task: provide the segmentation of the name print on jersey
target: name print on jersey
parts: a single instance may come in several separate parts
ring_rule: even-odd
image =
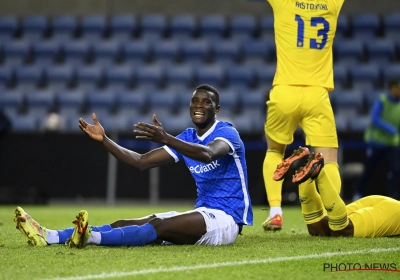
[[[328,5],[326,4],[314,4],[310,3],[298,2],[296,0],[296,7],[301,9],[314,10],[328,10]]]
[[[191,166],[190,165],[189,170],[193,173],[203,173],[211,171],[215,169],[220,165],[217,160],[215,160],[208,164],[204,165],[200,164],[201,165]]]

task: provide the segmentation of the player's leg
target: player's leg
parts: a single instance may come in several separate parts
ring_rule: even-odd
[[[174,244],[194,244],[206,233],[207,229],[204,219],[203,215],[196,211],[190,211],[182,214],[170,217],[164,218],[160,218],[158,217],[148,222],[153,225],[157,233],[158,239],[164,240]]]
[[[139,226],[149,222],[151,220],[157,217],[169,217],[174,216],[179,214],[179,212],[173,211],[169,211],[171,212],[153,214],[141,218],[129,219],[124,219],[118,220],[110,224],[110,229],[113,228],[123,227],[128,226],[135,225]],[[104,231],[102,230],[97,230],[92,227],[95,231]]]
[[[118,220],[111,224],[107,224],[100,226],[88,226],[88,221],[87,217],[80,215],[82,211],[81,211],[76,218],[78,219],[74,221],[75,229],[73,233],[67,241],[66,244],[71,247],[83,248],[88,244],[117,246],[119,245],[136,246],[148,244],[152,243],[161,244],[162,240],[158,239],[153,226],[148,223],[155,218],[161,218],[172,217],[181,213],[174,211],[163,213],[152,214],[148,216],[136,219],[130,219]],[[88,231],[84,232],[81,228],[85,228],[85,224]],[[59,231],[60,235],[64,235],[64,231]]]
[[[319,194],[316,189],[315,182],[311,181],[303,184],[299,184],[299,198],[301,203],[301,207],[304,220],[308,228],[310,235],[329,236],[331,231],[328,226],[328,224],[321,221],[324,217],[324,208]],[[296,170],[306,164],[310,153],[308,149],[300,146],[298,149],[294,150],[293,154],[279,164],[275,172],[274,177],[275,180],[281,180],[284,178],[291,179]],[[312,186],[308,185],[312,183]]]
[[[299,197],[301,204],[301,208],[303,216],[304,221],[307,226],[310,235],[321,236],[331,236],[331,231],[328,225],[328,221],[324,213],[324,209],[322,201],[320,196],[316,188],[315,181],[308,181],[299,185]]]
[[[17,207],[15,211],[15,218],[16,226],[28,239],[28,244],[34,246],[45,246],[51,244],[63,244],[67,243],[70,247],[84,247],[90,238],[92,243],[96,244],[96,234],[89,234],[93,231],[98,233],[103,231],[106,232],[116,227],[119,227],[131,225],[141,226],[158,216],[161,217],[168,217],[179,213],[175,211],[165,213],[153,214],[143,218],[126,220],[119,220],[111,224],[107,224],[100,226],[88,226],[88,213],[84,210],[80,211],[73,222],[75,226],[73,227],[62,230],[54,230],[43,227],[38,223],[27,213],[21,208],[21,207]]]
[[[311,154],[307,165],[299,169],[293,177],[293,182],[306,184],[312,182],[313,180],[317,180],[320,195],[329,219],[329,225],[333,232],[332,235],[341,235],[341,231],[347,227],[349,223],[345,204],[330,179],[325,172],[323,164],[323,155],[319,153],[320,154]]]
[[[281,208],[282,194],[282,181],[276,181],[272,178],[277,167],[283,160],[286,145],[293,142],[293,135],[299,123],[300,117],[298,114],[300,107],[300,100],[298,99],[296,91],[298,87],[280,85],[274,87],[270,94],[270,98],[267,104],[267,116],[264,128],[268,145],[263,167],[263,175],[270,211],[269,218],[261,224],[265,230],[274,230],[281,229],[282,225],[282,212]]]
[[[337,154],[338,142],[334,117],[328,93],[326,89],[319,87],[305,87],[303,94],[304,96],[302,127],[306,135],[306,144],[314,147],[316,154],[313,159],[316,165],[321,162],[318,159],[321,152],[325,163],[322,169],[318,169],[319,173],[317,177],[318,189],[329,219],[329,226],[335,232],[332,234],[342,234],[343,230],[349,225],[345,204],[339,195],[341,187],[341,182],[337,160]],[[314,172],[311,167],[309,172]],[[298,177],[296,181],[302,181]]]
[[[273,179],[273,175],[278,165],[282,162],[286,145],[279,144],[274,141],[266,134],[267,143],[268,147],[265,158],[263,164],[263,172],[264,184],[266,189],[267,197],[270,209],[269,217],[262,223],[264,230],[280,230],[282,227],[282,211],[281,207],[282,195],[282,181],[276,181]]]
[[[133,225],[111,229],[110,231],[102,232],[98,232],[92,231],[92,236],[88,239],[88,244],[93,244],[107,246],[139,246],[149,244],[157,241],[158,240],[164,240],[176,244],[195,244],[206,231],[206,227],[203,216],[198,212],[189,212],[172,216],[164,217],[155,217],[148,222],[142,225]]]
[[[239,227],[231,216],[220,210],[212,209],[202,207],[197,209],[183,213],[179,213],[171,215],[172,212],[159,214],[155,214],[156,217],[145,224],[141,226],[130,226],[119,228],[115,228],[108,232],[97,233],[92,231],[92,236],[89,238],[88,243],[94,243],[100,245],[108,245],[115,246],[122,245],[133,246],[149,244],[151,240],[161,240],[167,244],[182,244],[225,245],[234,243],[239,233]],[[153,229],[156,235],[155,237],[150,229]],[[94,239],[98,236],[96,241]]]
[[[306,112],[302,121],[302,126],[307,136],[306,139],[306,143],[314,147],[315,153],[322,153],[324,158],[324,167],[325,173],[330,179],[339,194],[341,190],[341,180],[338,163],[338,141],[334,116],[329,97],[329,94],[325,88],[317,87],[309,87],[305,90],[307,91],[305,98],[306,102],[304,109]]]
[[[77,218],[73,221],[74,227],[63,229],[65,230],[58,230],[46,229],[46,241],[50,244],[63,244],[65,243],[71,247],[84,247],[88,241],[88,238],[92,238],[94,234],[89,235],[92,232],[105,232],[109,231],[114,228],[126,226],[131,225],[135,225],[139,226],[144,224],[155,217],[154,214],[149,216],[137,219],[118,220],[110,224],[106,224],[99,226],[95,226],[89,225],[88,214],[85,210],[81,210],[76,217]],[[95,237],[94,241],[97,239]]]
[[[354,237],[379,237],[400,235],[400,201],[388,197],[375,195],[362,198],[348,205],[349,218],[352,222],[354,226]]]
[[[303,117],[301,121],[301,125],[306,135],[306,144],[314,147],[314,149],[316,154],[321,153],[323,154],[325,166],[324,167],[326,175],[328,176],[336,189],[340,194],[341,184],[338,162],[338,141],[334,116],[328,92],[325,88],[319,87],[304,87],[304,90],[302,94],[304,96]]]
[[[130,222],[125,224],[132,224],[122,227],[111,228],[111,225],[106,225],[99,227],[93,227],[88,225],[87,212],[85,211],[81,211],[76,218],[77,218],[74,222],[75,228],[70,238],[69,237],[65,244],[72,248],[83,248],[89,244],[107,246],[140,246],[157,242],[157,233],[155,227],[150,223],[136,223],[135,220],[129,220]],[[154,217],[153,220],[158,218]],[[133,225],[135,224],[141,224],[139,225]]]
[[[327,147],[316,147],[314,148],[316,153],[320,153],[323,155],[324,159],[324,169],[326,174],[330,179],[332,183],[336,190],[336,192],[340,194],[341,190],[341,179],[339,170],[339,166],[337,162],[337,155],[338,151],[337,148]]]
[[[161,240],[168,244],[190,244],[221,245],[232,244],[236,239],[240,229],[231,216],[220,210],[209,209],[203,207],[183,213],[173,212],[155,214],[156,217],[152,219],[147,223],[141,226],[129,226],[110,230],[112,231],[99,233],[93,232],[88,242],[103,245],[122,245],[133,246],[149,244],[157,240]],[[95,238],[92,235],[100,235],[96,242],[94,242]],[[152,229],[155,233],[154,237]]]
[[[174,211],[169,212],[153,214],[141,218],[129,219],[124,219],[118,220],[110,224],[106,224],[101,226],[89,226],[91,233],[87,241],[83,240],[83,242],[87,242],[89,244],[95,244],[99,245],[101,240],[101,232],[108,232],[115,228],[119,228],[131,226],[143,226],[151,220],[157,217],[162,218],[174,216],[181,213]],[[74,239],[82,241],[81,238],[85,239],[85,237],[77,233],[76,234],[76,230],[71,232],[71,229],[67,229],[63,231],[57,231],[60,237],[60,241],[66,242],[72,236],[79,236]],[[154,243],[161,244],[163,240],[155,240]],[[75,246],[72,245],[72,247],[77,247]]]
[[[240,231],[239,227],[231,216],[220,210],[201,207],[194,210],[183,213],[179,215],[163,219],[158,218],[149,222],[153,224],[157,231],[158,237],[167,243],[178,244],[214,245],[226,245],[234,243]]]

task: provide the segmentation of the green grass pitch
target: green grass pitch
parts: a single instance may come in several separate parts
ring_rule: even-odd
[[[400,239],[396,237],[368,239],[344,238],[326,238],[312,237],[308,235],[299,207],[284,207],[284,229],[279,232],[264,232],[260,224],[267,216],[268,211],[262,211],[261,207],[254,207],[254,226],[245,228],[234,245],[217,247],[205,246],[160,246],[152,245],[140,247],[112,247],[88,246],[83,249],[71,249],[63,245],[54,245],[46,247],[31,247],[27,245],[25,237],[16,229],[13,220],[14,206],[0,206],[0,220],[3,224],[0,228],[0,279],[162,279],[345,279],[400,279]],[[153,213],[175,210],[180,211],[190,210],[191,206],[160,206],[156,207],[131,205],[111,207],[99,206],[87,206],[90,224],[99,225],[112,222],[118,219],[140,217]],[[52,229],[61,229],[72,226],[72,220],[83,207],[79,205],[71,206],[39,206],[21,205],[39,224]],[[372,266],[376,268],[388,267],[391,271],[358,269]],[[347,271],[339,272],[331,272],[336,267]],[[348,268],[356,268],[356,271],[348,271]]]

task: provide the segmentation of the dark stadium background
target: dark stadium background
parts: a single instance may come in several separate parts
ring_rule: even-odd
[[[54,39],[52,20],[61,15],[73,16],[78,21],[74,36],[70,41],[83,37],[84,18],[104,17],[106,21],[106,31],[98,43],[112,37],[111,20],[119,15],[132,15],[135,19],[135,30],[130,39],[142,41],[142,19],[153,15],[165,17],[164,35],[159,40],[164,41],[172,34],[171,23],[173,18],[183,15],[196,18],[194,37],[200,38],[200,20],[208,16],[215,15],[224,18],[226,24],[221,39],[238,43],[241,49],[248,41],[262,41],[268,45],[269,51],[258,61],[260,69],[269,70],[265,77],[258,73],[250,83],[234,94],[234,90],[243,85],[235,82],[248,83],[248,76],[239,71],[228,75],[227,69],[234,65],[244,66],[247,58],[242,48],[235,59],[239,62],[227,66],[221,49],[217,49],[217,40],[210,39],[212,54],[208,59],[208,66],[223,66],[226,76],[217,81],[213,75],[215,68],[210,69],[203,80],[195,78],[178,91],[178,98],[190,94],[195,85],[203,81],[208,81],[218,88],[221,94],[222,108],[229,108],[228,114],[221,116],[233,120],[246,144],[250,194],[254,204],[266,205],[266,198],[262,177],[262,164],[266,147],[263,141],[263,102],[273,74],[274,59],[271,26],[263,26],[262,22],[271,18],[270,6],[264,1],[231,0],[227,1],[151,0],[73,0],[69,1],[59,0],[0,0],[0,106],[13,112],[10,116],[12,130],[0,137],[0,203],[56,203],[61,201],[78,202],[97,201],[111,205],[117,202],[140,201],[154,203],[166,201],[194,201],[196,195],[193,180],[183,163],[162,167],[155,172],[136,172],[120,164],[116,165],[104,149],[77,130],[77,119],[75,115],[65,123],[61,131],[52,132],[42,129],[43,117],[36,118],[37,107],[51,103],[50,109],[59,113],[57,106],[61,99],[47,83],[46,77],[50,77],[53,70],[47,63],[40,78],[34,69],[46,56],[45,44],[40,43]],[[400,78],[400,73],[396,73],[400,65],[400,23],[392,30],[387,20],[393,12],[400,12],[400,1],[347,0],[344,4],[334,47],[337,89],[332,93],[332,103],[336,114],[341,148],[340,159],[344,199],[351,199],[354,186],[364,159],[363,129],[368,121],[368,110],[376,94],[385,89],[385,81],[390,75]],[[107,103],[109,99],[102,90],[108,85],[100,77],[101,87],[93,84],[90,76],[94,73],[92,69],[82,74],[81,78],[89,77],[82,86],[95,87],[85,97],[81,112],[87,120],[88,113]],[[133,134],[129,132],[134,122],[132,118],[124,123],[129,125],[117,131],[107,129],[108,135],[124,146],[144,152],[151,147],[148,143],[133,141]],[[146,91],[147,100],[162,100],[161,107],[171,103],[161,97],[152,98],[153,94],[166,92],[169,85],[163,76],[160,87]],[[297,188],[287,181],[284,185],[284,204],[297,204]],[[255,25],[247,25],[241,30],[239,19],[236,31],[232,28],[233,18],[244,15],[255,19]],[[148,107],[148,103],[140,103],[143,107],[130,109],[148,111],[135,120],[148,121],[149,113],[163,111],[158,107]],[[383,165],[368,188],[375,187],[382,195],[386,191],[380,188],[385,166]],[[156,67],[168,60],[160,49],[160,56],[149,57],[150,64]],[[389,42],[378,55],[372,54],[372,45],[377,41]],[[137,84],[129,85],[133,93],[140,85],[144,70],[139,66],[136,73]],[[251,38],[242,37],[231,38],[247,28],[254,28]],[[301,132],[298,132],[295,143],[287,150],[304,144]],[[53,66],[66,66],[62,50]],[[186,101],[177,99],[178,109],[185,116]],[[108,118],[98,114],[100,122],[106,126],[113,127]],[[83,65],[93,65],[93,46],[88,59]],[[170,115],[166,114],[161,120],[168,130]],[[15,62],[13,55],[25,55],[24,61]],[[96,19],[92,25],[88,24],[88,30],[96,30]],[[77,84],[77,76],[72,76],[72,85]],[[120,55],[118,63],[125,64],[124,57]],[[41,24],[43,17],[47,20],[44,29]],[[240,115],[249,108],[253,113]],[[225,44],[226,50],[232,50],[232,45]],[[26,44],[12,44],[22,39]],[[172,125],[169,132],[177,134]],[[113,114],[118,114],[118,107],[113,109]],[[150,18],[150,29],[155,28]],[[152,78],[151,73],[142,80]],[[61,47],[71,42],[63,41]],[[11,19],[17,19],[15,27]],[[43,51],[34,51],[41,46]],[[383,59],[373,61],[378,56]],[[366,76],[358,76],[362,71]],[[78,73],[79,66],[73,69]],[[153,187],[159,183],[160,188]]]

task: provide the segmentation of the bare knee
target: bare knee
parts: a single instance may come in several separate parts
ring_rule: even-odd
[[[152,225],[157,233],[158,236],[165,237],[166,233],[168,233],[170,230],[168,223],[164,218],[156,217],[155,217],[148,222],[148,223]]]
[[[326,164],[326,162],[337,162],[337,157],[338,152],[337,148],[325,147],[314,147],[315,153],[322,153]]]
[[[154,226],[152,227],[155,227],[162,224],[163,220],[163,219],[158,217],[154,215],[154,216],[155,217],[148,222]]]

